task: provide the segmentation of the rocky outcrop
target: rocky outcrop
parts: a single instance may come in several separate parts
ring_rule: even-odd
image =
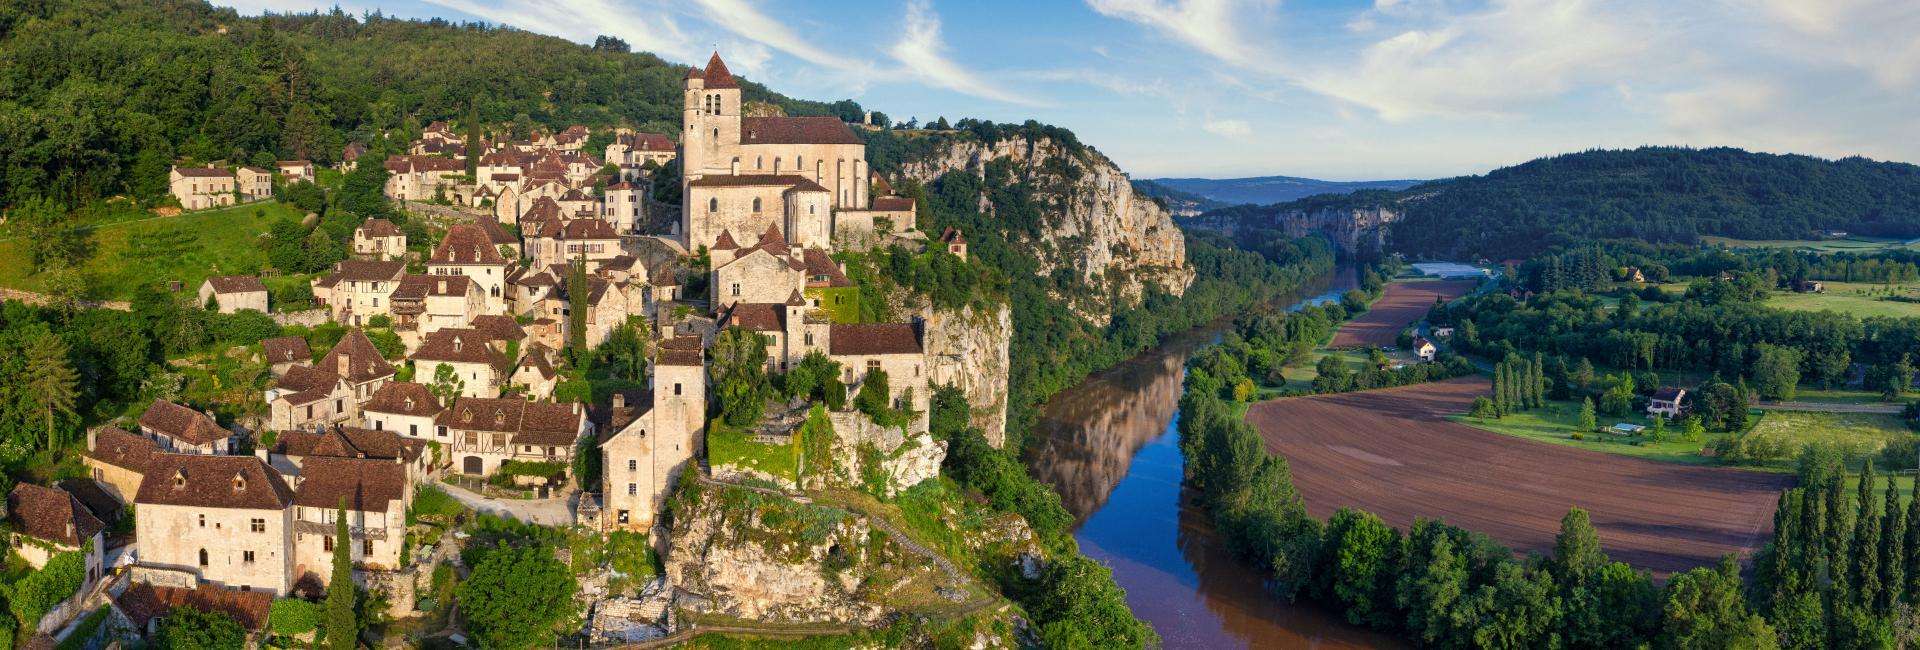
[[[1394,206],[1332,206],[1303,209],[1268,206],[1257,208],[1242,208],[1206,214],[1181,221],[1187,227],[1217,231],[1230,236],[1238,236],[1252,230],[1280,230],[1288,237],[1296,238],[1316,233],[1324,234],[1345,253],[1351,254],[1378,251],[1384,247],[1390,226],[1403,218],[1403,212]]]
[[[1165,208],[1135,190],[1123,171],[1093,148],[1064,147],[1050,138],[1007,137],[989,144],[967,134],[942,134],[930,153],[903,163],[902,175],[927,183],[949,172],[960,171],[984,178],[988,162],[1007,159],[1014,167],[1016,178],[1031,187],[1042,216],[1038,234],[1009,233],[1015,245],[1024,247],[1039,263],[1042,276],[1065,268],[1098,290],[1070,297],[1073,311],[1104,327],[1113,310],[1109,297],[1135,302],[1150,284],[1177,295],[1183,293],[1195,274],[1186,262],[1184,238]],[[992,205],[983,196],[981,209],[991,211]]]
[[[1001,302],[990,309],[976,310],[972,305],[958,311],[928,309],[924,311],[924,346],[929,359],[931,380],[934,384],[955,386],[964,392],[972,408],[971,424],[980,429],[990,444],[999,448],[1005,441],[1012,327],[1011,308]]]
[[[819,467],[817,459],[808,459],[811,470],[802,482],[807,489],[842,487],[865,490],[883,498],[891,498],[913,486],[937,476],[946,453],[946,441],[935,441],[927,432],[925,417],[918,418],[909,427],[890,427],[877,424],[866,415],[857,411],[836,411],[827,413],[832,430],[830,467]]]

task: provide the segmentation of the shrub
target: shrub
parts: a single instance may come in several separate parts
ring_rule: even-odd
[[[280,598],[273,601],[269,614],[269,625],[274,634],[284,636],[297,636],[315,630],[318,624],[319,614],[317,606],[313,603],[297,598]]]

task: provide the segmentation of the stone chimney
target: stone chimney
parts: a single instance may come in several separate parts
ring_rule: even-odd
[[[612,397],[612,408],[619,409],[625,408],[625,395],[619,392],[615,392]]]
[[[581,402],[571,402],[570,411],[574,414],[578,415],[581,411]]]
[[[438,280],[438,289],[437,293],[444,294],[447,292],[447,281],[443,278]]]
[[[337,356],[337,374],[344,379],[350,375],[350,367],[351,361],[348,355],[344,351]]]

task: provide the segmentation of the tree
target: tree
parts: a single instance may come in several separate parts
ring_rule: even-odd
[[[601,346],[601,351],[610,363],[610,369],[615,377],[635,382],[642,381],[646,375],[646,365],[651,357],[653,348],[652,328],[644,316],[632,316],[616,327],[610,333],[607,342]]]
[[[1729,554],[1714,568],[1699,567],[1674,577],[1668,584],[1662,612],[1660,647],[1690,650],[1701,650],[1735,648],[1768,649],[1777,647],[1776,635],[1764,619],[1749,609],[1742,594],[1737,560]]]
[[[482,153],[481,148],[481,128],[478,107],[478,99],[469,101],[466,123],[465,154],[466,176],[477,179],[477,165]]]
[[[30,337],[26,343],[25,353],[27,364],[33,371],[25,376],[20,387],[21,398],[44,421],[44,447],[50,449],[56,445],[57,419],[63,417],[74,418],[78,394],[78,375],[69,360],[69,347],[55,334],[43,331]]]
[[[719,401],[723,420],[732,426],[749,426],[758,422],[763,414],[768,390],[766,372],[768,361],[765,336],[737,327],[729,327],[716,336],[714,344],[710,349],[717,401]]]
[[[587,321],[591,291],[587,274],[584,253],[570,264],[566,288],[569,307],[567,347],[577,361],[584,358],[587,351]]]
[[[1902,600],[1902,593],[1905,582],[1905,563],[1904,548],[1908,522],[1902,509],[1895,478],[1889,475],[1882,508],[1881,540],[1878,563],[1881,574],[1879,581],[1881,588],[1874,605],[1874,611],[1883,616],[1893,612],[1895,604]]]
[[[1492,400],[1485,396],[1479,396],[1474,399],[1469,412],[1469,416],[1482,420],[1486,419],[1499,417],[1497,409],[1494,406]]]
[[[174,608],[159,622],[154,646],[167,650],[194,650],[237,649],[245,646],[247,633],[234,618],[226,614],[209,612],[189,605]]]
[[[1579,415],[1578,425],[1582,431],[1592,431],[1598,428],[1596,417],[1594,404],[1590,397],[1583,397]]]
[[[1418,572],[1407,601],[1401,604],[1408,614],[1407,627],[1409,632],[1428,645],[1443,646],[1460,644],[1452,619],[1452,611],[1466,594],[1468,578],[1464,559],[1454,553],[1452,541],[1449,536],[1443,534],[1434,536],[1426,552],[1427,561],[1424,566],[1412,568]]]
[[[451,405],[454,399],[464,394],[464,381],[450,364],[439,363],[435,365],[430,391],[444,404]]]
[[[54,266],[76,267],[86,256],[89,246],[87,231],[79,227],[65,209],[53,200],[43,197],[33,197],[20,202],[12,211],[9,221],[18,224],[21,229],[19,239],[25,244],[34,271],[41,271]]]
[[[860,389],[854,400],[855,408],[872,417],[880,417],[891,409],[889,378],[884,370],[875,368],[867,371],[861,383]]]
[[[1799,369],[1802,355],[1797,349],[1763,343],[1755,346],[1756,358],[1751,371],[1755,388],[1761,398],[1771,400],[1792,400],[1800,378]]]
[[[351,540],[344,497],[337,508],[332,557],[332,569],[324,606],[325,612],[324,628],[326,647],[332,650],[352,650],[357,646],[358,626],[355,609],[357,593],[352,577]]]
[[[1880,517],[1877,511],[1874,492],[1876,475],[1871,457],[1864,460],[1858,480],[1858,491],[1855,501],[1858,510],[1854,522],[1851,550],[1849,554],[1851,574],[1848,581],[1855,605],[1868,608],[1879,599],[1881,588],[1878,560],[1880,555]]]
[[[458,587],[457,595],[460,608],[471,630],[484,647],[509,648],[552,647],[556,634],[571,612],[576,582],[566,566],[555,557],[553,548],[537,543],[516,547],[498,541],[495,548],[476,563],[467,580]]]
[[[1376,516],[1362,511],[1344,508],[1335,513],[1328,521],[1325,542],[1330,559],[1328,592],[1342,609],[1349,623],[1382,626],[1387,625],[1392,612],[1392,602],[1385,587],[1390,584],[1393,572],[1395,547],[1399,546],[1399,534]]]

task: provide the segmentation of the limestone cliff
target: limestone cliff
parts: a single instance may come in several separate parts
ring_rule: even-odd
[[[1064,147],[1052,139],[1013,135],[990,143],[961,134],[941,134],[927,153],[902,162],[901,175],[925,183],[956,170],[984,178],[990,161],[1005,160],[1013,164],[1015,179],[1031,188],[1042,217],[1037,236],[1010,234],[1014,244],[1027,250],[1039,263],[1041,276],[1064,268],[1098,290],[1068,297],[1075,312],[1104,327],[1114,309],[1109,297],[1135,301],[1150,284],[1177,295],[1183,293],[1195,274],[1187,264],[1183,237],[1166,208],[1136,191],[1123,171],[1103,155],[1088,147]],[[991,212],[994,206],[983,196],[981,210]]]
[[[1239,236],[1255,230],[1278,230],[1288,237],[1301,237],[1316,233],[1324,234],[1346,254],[1365,254],[1381,250],[1385,246],[1390,226],[1402,219],[1403,213],[1397,206],[1379,205],[1334,205],[1303,207],[1288,207],[1291,203],[1271,206],[1230,208],[1206,213],[1197,217],[1181,220],[1184,226],[1221,232],[1230,236]]]
[[[966,395],[972,408],[972,425],[980,429],[991,444],[998,448],[1005,442],[1012,319],[1010,305],[999,303],[989,309],[977,310],[971,306],[958,311],[927,309],[922,313],[924,320],[924,346],[929,358],[931,378],[936,385],[951,385],[960,388]]]

